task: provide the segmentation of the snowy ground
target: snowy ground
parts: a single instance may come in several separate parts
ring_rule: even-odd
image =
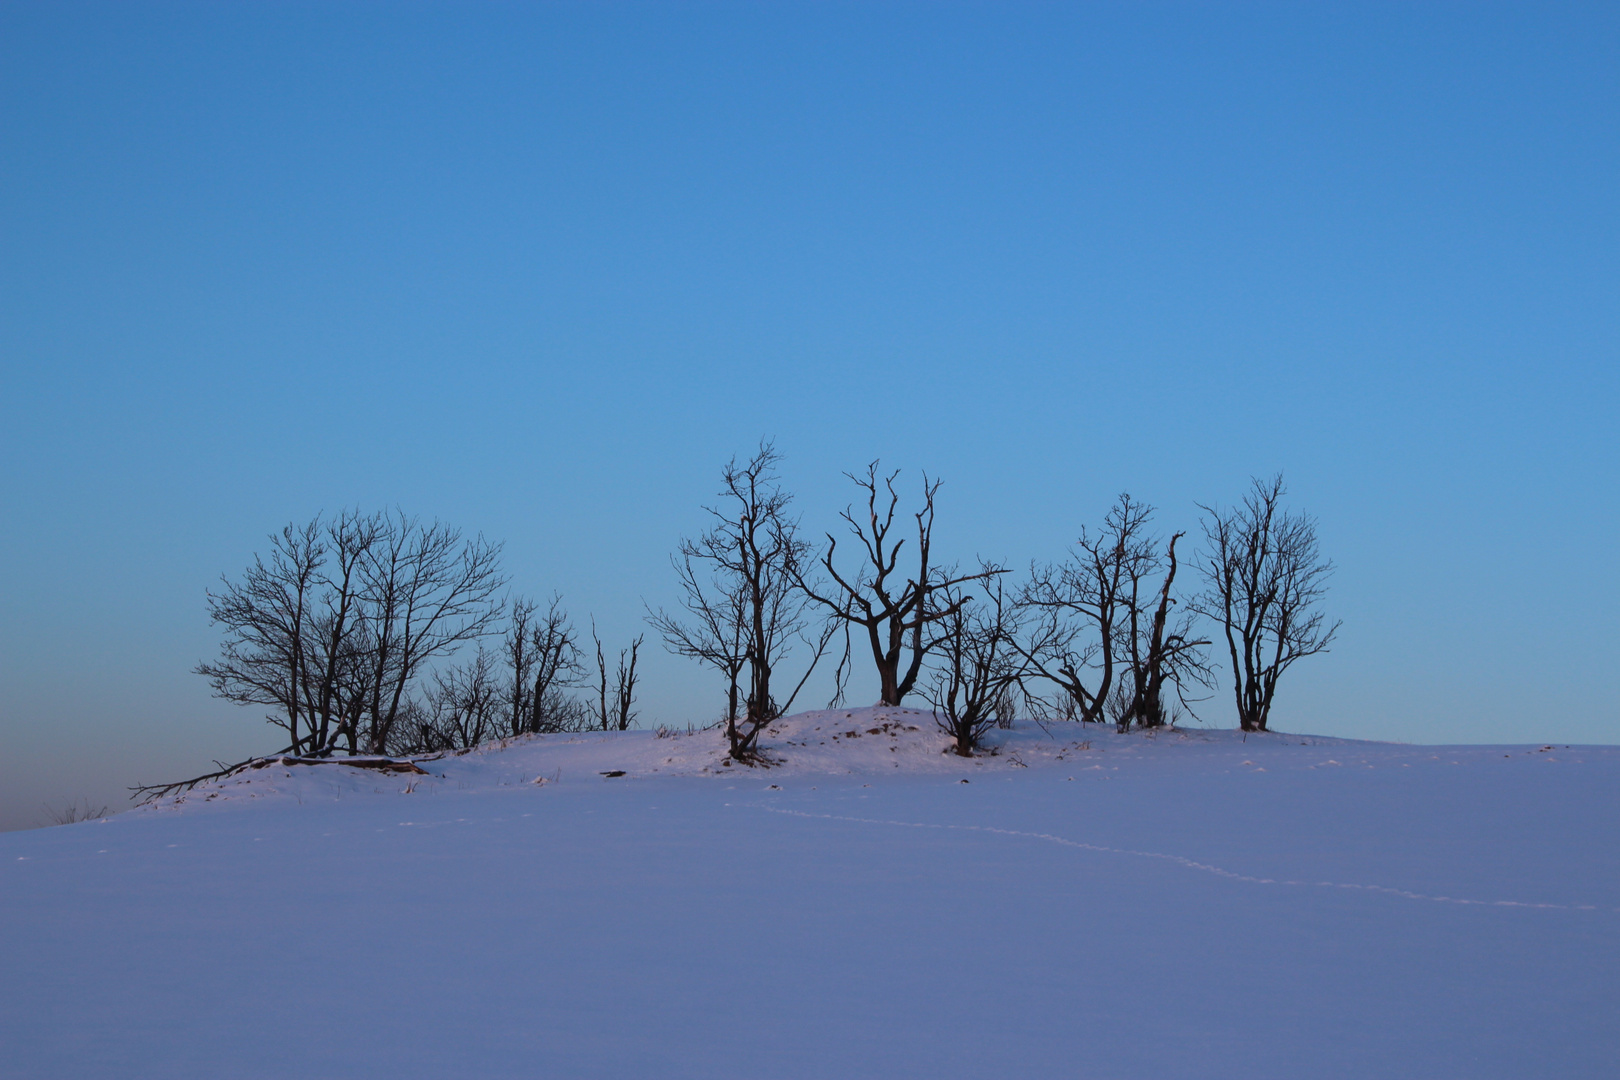
[[[0,835],[0,1077],[1610,1077],[1620,1052],[1620,747],[1424,747],[1200,731],[1146,737],[1064,726],[998,732],[994,757],[956,759],[924,713],[879,709],[806,714],[781,723],[766,743],[780,764],[765,770],[722,765],[718,733],[558,736],[423,763],[432,776],[393,776],[330,766],[272,766],[103,822]]]

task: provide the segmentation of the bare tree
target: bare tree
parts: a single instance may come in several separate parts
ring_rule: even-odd
[[[1129,565],[1128,627],[1124,660],[1126,681],[1121,682],[1121,707],[1114,718],[1122,732],[1132,726],[1159,727],[1173,719],[1164,699],[1166,687],[1174,687],[1180,707],[1189,707],[1185,693],[1189,684],[1209,685],[1210,671],[1202,651],[1211,641],[1193,637],[1194,612],[1185,609],[1179,616],[1172,614],[1178,601],[1172,592],[1178,569],[1176,545],[1185,533],[1177,532],[1169,538],[1161,564],[1155,541],[1152,560],[1133,560]],[[1164,569],[1164,576],[1150,608],[1143,590],[1147,577]]]
[[[533,688],[530,680],[537,662],[531,642],[532,631],[538,606],[533,600],[515,596],[509,603],[510,614],[507,629],[502,641],[502,652],[505,663],[505,675],[502,706],[505,734],[514,737],[527,732],[533,712]]]
[[[852,505],[840,513],[863,549],[865,558],[854,572],[840,573],[835,562],[837,539],[831,533],[821,563],[834,583],[828,590],[796,573],[797,581],[804,594],[825,607],[833,624],[865,628],[880,682],[880,704],[897,705],[914,689],[931,641],[924,628],[953,614],[965,600],[961,595],[936,603],[933,595],[999,573],[999,569],[958,576],[934,567],[930,558],[938,481],[923,480],[923,508],[914,514],[917,532],[915,571],[908,574],[897,571],[906,537],[892,538],[899,498],[894,487],[897,471],[880,480],[874,460],[864,476],[845,474],[866,493],[867,512],[858,518]],[[887,506],[880,513],[881,489],[887,493]]]
[[[1065,700],[1059,712],[1085,722],[1101,722],[1115,686],[1115,674],[1132,633],[1133,587],[1154,567],[1154,546],[1146,531],[1152,509],[1123,494],[1109,512],[1100,531],[1094,535],[1083,529],[1070,557],[1062,564],[1032,567],[1031,578],[1018,603],[1031,613],[1029,632],[1019,645],[1032,673],[1058,686]]]
[[[364,515],[356,511],[342,511],[326,525],[327,548],[331,556],[331,570],[321,578],[323,588],[314,626],[312,658],[305,666],[305,693],[314,726],[309,751],[313,755],[328,754],[345,735],[353,747],[360,717],[369,694],[369,680],[374,672],[368,660],[372,645],[371,628],[360,591],[360,568],[388,524],[381,515]],[[313,674],[313,691],[308,685]]]
[[[461,531],[438,522],[426,524],[398,513],[388,517],[361,567],[363,593],[372,634],[370,696],[365,712],[364,749],[369,753],[384,753],[406,697],[406,691],[427,663],[489,633],[502,608],[493,599],[505,583],[499,564],[500,547],[479,537],[463,542]]]
[[[303,753],[312,741],[313,718],[306,693],[313,616],[327,554],[318,517],[302,528],[288,524],[279,535],[271,535],[269,557],[256,556],[239,583],[223,579],[221,591],[206,593],[211,621],[226,628],[219,660],[198,665],[195,672],[209,679],[216,696],[240,704],[257,704],[275,707],[267,721],[287,732],[288,752]]]
[[[1285,489],[1281,473],[1267,481],[1255,477],[1241,504],[1231,508],[1201,507],[1207,548],[1200,560],[1207,590],[1197,599],[1195,610],[1221,624],[1229,649],[1239,721],[1243,731],[1266,731],[1278,679],[1297,660],[1327,651],[1341,623],[1328,623],[1317,607],[1334,566],[1320,556],[1314,520],[1303,513],[1284,511],[1280,505]]]
[[[638,635],[632,642],[628,652],[628,665],[624,649],[620,651],[615,683],[613,723],[617,730],[626,731],[638,716],[633,710],[637,680],[636,666],[640,647],[644,640],[644,635]]]
[[[529,730],[536,733],[575,730],[582,726],[582,707],[562,690],[582,677],[584,672],[572,624],[562,607],[560,596],[554,594],[543,618],[536,622],[531,631],[532,652],[535,659],[533,671],[532,707]]]
[[[425,526],[402,515],[364,515],[349,510],[326,522],[320,515],[301,528],[289,525],[271,539],[269,555],[256,557],[239,582],[224,581],[221,591],[208,593],[210,616],[227,629],[219,659],[195,669],[210,680],[217,695],[239,703],[273,705],[270,721],[287,732],[286,752],[315,756],[329,754],[345,743],[348,752],[386,753],[403,710],[410,708],[410,690],[431,662],[486,634],[501,610],[492,599],[503,583],[499,568],[499,547],[478,539],[462,543],[460,532],[440,524]]]
[[[1011,707],[1007,697],[1025,673],[1028,663],[1016,647],[1018,608],[1006,599],[997,568],[986,566],[982,598],[966,598],[955,587],[941,591],[947,614],[935,623],[935,636],[930,646],[936,661],[933,681],[927,692],[940,729],[955,739],[955,753],[967,758],[978,748],[985,733],[1006,719]]]
[[[672,560],[683,592],[682,603],[695,621],[687,622],[661,609],[647,612],[649,624],[659,633],[670,651],[715,667],[726,679],[726,726],[729,744],[735,754],[745,742],[751,747],[752,739],[744,739],[739,726],[740,680],[749,658],[750,622],[745,577],[726,571],[729,555],[725,563],[705,554],[707,537],[698,542],[682,539],[680,551]],[[712,574],[715,581],[706,586],[704,578]],[[699,561],[711,564],[700,571]],[[715,544],[715,556],[723,552]]]
[[[424,704],[411,699],[403,706],[388,749],[391,754],[433,753],[448,750],[470,749],[499,734],[505,701],[497,670],[497,661],[481,646],[472,659],[464,665],[452,665],[434,672],[427,687]]]
[[[592,633],[598,672],[595,724],[603,731],[628,729],[637,717],[633,709],[635,689],[638,677],[636,671],[639,649],[644,640],[639,634],[628,649],[619,652],[615,674],[610,680],[608,664],[602,643],[597,636],[593,620]]]
[[[683,539],[673,562],[690,620],[682,620],[662,610],[648,612],[649,621],[672,651],[710,665],[725,675],[727,688],[726,727],[731,757],[743,762],[755,758],[759,732],[789,708],[832,639],[830,629],[814,644],[811,662],[785,701],[776,700],[773,677],[804,629],[807,597],[800,589],[801,565],[810,547],[797,537],[797,524],[787,513],[792,498],[777,485],[775,470],[781,457],[771,443],[763,443],[747,462],[729,461],[723,471],[719,506],[704,508],[712,519],[710,529],[696,540]]]
[[[573,627],[558,595],[553,595],[543,613],[536,602],[520,598],[512,600],[510,620],[503,644],[507,674],[506,698],[504,704],[506,733],[513,735],[578,729],[579,706],[560,692],[583,675]]]

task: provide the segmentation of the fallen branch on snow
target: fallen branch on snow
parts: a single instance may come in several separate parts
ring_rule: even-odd
[[[131,799],[138,800],[137,805],[143,805],[154,800],[182,793],[202,783],[225,778],[240,772],[260,769],[271,766],[322,765],[340,765],[389,773],[408,773],[431,775],[414,761],[381,757],[343,757],[311,758],[283,753],[266,757],[252,758],[191,779],[164,784],[131,786]]]

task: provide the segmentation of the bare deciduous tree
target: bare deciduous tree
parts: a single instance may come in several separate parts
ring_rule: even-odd
[[[267,721],[287,731],[289,752],[302,753],[311,743],[314,719],[307,693],[313,614],[318,604],[327,552],[318,518],[301,529],[288,524],[279,535],[271,535],[269,557],[256,556],[239,583],[223,579],[221,591],[206,593],[211,620],[226,629],[219,660],[198,665],[195,671],[209,679],[216,696],[240,704],[257,704],[275,707]]]
[[[363,515],[356,511],[343,511],[326,525],[327,548],[331,556],[331,570],[321,578],[324,586],[315,623],[314,654],[305,670],[315,675],[315,691],[304,691],[311,704],[314,727],[309,749],[312,754],[328,754],[340,739],[347,735],[351,746],[369,693],[369,680],[374,673],[368,660],[373,637],[361,591],[361,567],[388,523],[381,515]]]
[[[401,515],[364,515],[350,511],[324,522],[319,516],[301,528],[290,525],[271,538],[269,557],[256,557],[239,582],[225,581],[220,591],[207,594],[211,619],[227,628],[219,659],[195,669],[210,680],[217,695],[239,703],[273,705],[272,723],[288,732],[287,753],[316,756],[330,754],[343,742],[349,752],[385,753],[403,710],[410,706],[409,691],[429,663],[486,634],[501,610],[491,599],[503,583],[499,568],[499,547],[478,539],[462,543],[460,532],[438,523],[427,526]]]
[[[1132,584],[1148,573],[1154,562],[1153,544],[1145,533],[1152,509],[1122,494],[1095,535],[1083,529],[1071,556],[1063,564],[1032,567],[1031,579],[1020,598],[1020,605],[1031,613],[1029,634],[1019,645],[1032,673],[1057,686],[1065,699],[1059,711],[1085,722],[1101,722],[1115,686],[1115,674],[1131,632]]]
[[[935,511],[935,497],[941,482],[923,479],[923,508],[914,514],[917,532],[915,571],[909,574],[898,572],[899,560],[907,537],[892,538],[899,498],[894,486],[898,470],[879,480],[875,460],[864,475],[845,474],[866,493],[866,513],[858,518],[852,505],[840,513],[864,551],[865,559],[854,573],[840,573],[835,563],[837,540],[831,533],[821,562],[835,586],[828,590],[797,575],[798,584],[806,595],[826,608],[833,625],[861,626],[866,632],[880,683],[880,705],[897,705],[914,689],[931,641],[925,627],[947,618],[960,608],[963,598],[958,592],[951,601],[935,602],[935,595],[1000,572],[995,570],[957,576],[933,566],[931,546]],[[887,505],[880,514],[880,488],[887,493]]]
[[[778,486],[775,470],[781,456],[770,443],[764,443],[746,463],[732,459],[723,469],[719,506],[705,508],[712,520],[711,528],[696,540],[684,539],[673,561],[691,621],[682,620],[662,610],[648,612],[648,619],[672,651],[704,662],[720,671],[727,680],[726,726],[731,758],[746,762],[756,756],[759,731],[789,708],[823,654],[832,632],[823,632],[807,669],[785,701],[776,700],[772,680],[796,638],[802,638],[807,597],[799,590],[801,564],[810,549],[797,535],[797,523],[786,514],[792,498]]]
[[[461,531],[438,522],[426,524],[398,513],[384,518],[384,524],[362,565],[363,594],[372,638],[370,693],[362,736],[366,753],[385,753],[409,687],[427,663],[487,634],[502,609],[493,599],[506,582],[499,568],[500,547],[479,537],[463,542]]]
[[[1128,628],[1124,661],[1126,680],[1122,682],[1122,706],[1114,719],[1120,729],[1163,726],[1174,718],[1165,701],[1165,687],[1174,687],[1180,707],[1187,707],[1186,690],[1189,683],[1207,686],[1210,680],[1209,667],[1202,651],[1211,641],[1193,637],[1194,612],[1185,609],[1179,616],[1172,613],[1177,602],[1173,589],[1178,569],[1176,544],[1185,534],[1177,531],[1166,544],[1164,562],[1159,561],[1156,541],[1151,561],[1133,561],[1129,568]],[[1163,569],[1165,573],[1150,610],[1147,596],[1142,595],[1146,577]]]
[[[553,595],[543,613],[535,602],[519,598],[512,601],[510,621],[503,645],[508,675],[505,706],[507,734],[515,735],[578,729],[581,710],[577,703],[560,693],[583,675],[573,627],[558,595]]]
[[[1018,608],[1006,599],[998,568],[985,566],[983,597],[965,598],[956,587],[941,591],[947,614],[935,623],[931,649],[935,657],[934,677],[927,694],[936,711],[936,721],[941,730],[955,739],[955,753],[968,758],[979,746],[984,733],[1010,717],[1009,693],[1026,672],[1027,662],[1016,647]]]
[[[1333,565],[1320,556],[1314,520],[1302,513],[1285,511],[1280,505],[1285,489],[1281,473],[1267,481],[1255,478],[1241,504],[1231,508],[1201,507],[1207,548],[1200,561],[1207,590],[1197,599],[1196,609],[1222,626],[1228,644],[1239,720],[1243,731],[1266,731],[1278,679],[1297,660],[1326,651],[1341,623],[1328,624],[1316,605],[1324,595]]]
[[[470,749],[498,734],[505,704],[494,657],[481,646],[471,661],[434,672],[425,694],[425,704],[409,701],[394,729],[394,740],[388,750],[395,754],[434,753],[442,751]]]

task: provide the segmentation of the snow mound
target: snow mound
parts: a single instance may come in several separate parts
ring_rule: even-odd
[[[1122,734],[1107,726],[1025,721],[986,733],[983,746],[970,758],[954,753],[955,740],[943,732],[931,710],[881,706],[808,711],[779,719],[761,733],[758,761],[745,766],[729,758],[724,732],[717,727],[535,735],[495,741],[472,750],[411,759],[420,773],[345,765],[342,758],[318,765],[286,759],[267,759],[224,778],[152,804],[145,809],[158,811],[263,801],[319,802],[359,796],[488,790],[528,785],[611,781],[621,783],[665,777],[726,777],[769,785],[800,777],[923,775],[969,777],[1021,769],[1118,770],[1122,764],[1168,754],[1181,759],[1192,753],[1204,766],[1264,771],[1269,767],[1336,767],[1341,763],[1312,749],[1333,746],[1360,747],[1365,752],[1402,750],[1394,745],[1275,733],[1245,736],[1238,732],[1172,728]],[[1284,758],[1260,764],[1250,758],[1280,753]]]

